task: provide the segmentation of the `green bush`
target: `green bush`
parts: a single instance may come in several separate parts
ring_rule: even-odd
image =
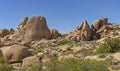
[[[115,38],[110,38],[110,37],[106,39],[105,38],[105,43],[100,44],[99,48],[97,50],[98,53],[114,53],[119,51],[120,49],[120,38],[119,37]]]
[[[0,64],[0,71],[13,71],[12,65],[11,67],[9,64],[8,64]]]
[[[58,59],[54,58],[55,59],[51,59],[51,61],[46,63],[45,66],[46,66],[46,70],[43,71],[110,71],[108,70],[108,66],[107,62],[103,61],[91,60],[87,59],[75,60],[77,59],[65,60],[58,61]]]
[[[58,46],[63,45],[70,43],[71,43],[71,41],[63,40],[56,42],[54,46]]]
[[[4,58],[2,57],[0,57],[0,64],[4,64],[5,62]]]
[[[42,64],[38,64],[36,63],[32,65],[30,71],[42,71]]]
[[[5,63],[5,59],[2,57],[0,57],[0,71],[13,71],[13,69],[11,65]]]

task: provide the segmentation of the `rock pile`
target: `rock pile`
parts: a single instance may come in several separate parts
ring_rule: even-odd
[[[74,32],[73,32],[69,35],[67,37],[68,39],[77,41],[84,40],[82,41],[90,40],[91,36],[91,31],[90,27],[87,22],[87,20],[85,20],[85,22],[84,20],[80,26],[77,26],[77,27]]]
[[[2,38],[10,34],[13,34],[14,32],[15,31],[11,28],[10,30],[6,29],[1,29],[0,32],[0,38]]]
[[[87,22],[87,20],[83,21],[81,25],[79,27],[78,25],[74,32],[69,33],[71,34],[66,35],[66,38],[69,40],[78,41],[78,42],[82,40],[83,41],[94,40],[102,38],[102,36],[110,33],[111,31],[112,33],[113,27],[110,27],[114,24],[109,24],[108,22],[108,18],[101,18],[103,19],[99,19],[94,22],[91,27],[91,29]]]
[[[62,36],[61,35],[56,29],[51,29],[50,32],[53,39],[55,39]]]

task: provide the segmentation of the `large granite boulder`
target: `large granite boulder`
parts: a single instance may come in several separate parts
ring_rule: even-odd
[[[81,26],[80,25],[81,29],[80,28],[81,31],[81,40],[90,40],[91,36],[91,32],[90,27],[87,22],[86,20],[84,21],[83,22]]]
[[[26,42],[32,41],[44,39],[51,39],[51,34],[49,29],[47,25],[46,19],[44,17],[40,16],[33,16],[29,18],[25,17],[20,23],[18,27],[16,32],[14,34],[11,39],[15,40],[16,41],[28,41]]]
[[[22,59],[30,55],[30,52],[29,52],[27,47],[20,45],[15,44],[17,45],[8,46],[0,48],[2,52],[3,56],[8,62],[12,63],[13,62],[17,62],[22,61]]]

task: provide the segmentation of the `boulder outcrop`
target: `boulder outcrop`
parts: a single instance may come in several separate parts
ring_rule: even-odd
[[[32,41],[44,39],[51,39],[51,34],[49,29],[47,25],[46,19],[44,17],[40,16],[33,16],[29,18],[25,17],[20,23],[18,27],[16,32],[15,33],[12,37],[13,40],[18,41],[28,41],[26,42]]]
[[[108,18],[101,18],[103,19],[99,19],[94,22],[91,27],[92,31],[95,32],[99,30],[103,25],[107,25],[108,23]]]
[[[99,39],[101,37],[100,32],[103,32],[104,30],[103,28],[107,28],[107,24],[108,24],[108,18],[102,18],[102,19],[99,19],[95,21],[95,22],[91,25],[91,32],[92,32],[92,35],[91,38],[92,40]],[[102,29],[101,28],[102,28]]]
[[[22,29],[26,24],[29,18],[27,17],[25,17],[19,24],[17,28],[18,29]]]
[[[80,26],[77,26],[77,27],[74,32],[70,33],[67,37],[67,39],[74,40],[74,41],[78,41],[83,40],[83,41],[88,40],[90,40],[91,36],[91,31],[90,27],[87,22],[87,20],[85,20],[85,22],[84,20]]]
[[[5,29],[1,30],[0,31],[0,38],[2,38],[7,35],[10,34],[9,30]]]
[[[55,39],[62,36],[61,35],[56,29],[52,29],[50,30],[52,38]]]

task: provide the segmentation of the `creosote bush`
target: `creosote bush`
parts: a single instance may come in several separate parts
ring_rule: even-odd
[[[46,68],[47,69],[43,71],[109,71],[108,67],[108,63],[105,61],[101,61],[86,59],[82,59],[78,60],[76,59],[64,60],[64,59],[60,61],[56,58],[54,58],[49,61],[51,62],[48,62],[45,64]]]
[[[101,44],[100,45],[98,49],[97,48],[97,53],[114,53],[119,51],[120,49],[120,37],[114,38],[107,37],[109,38],[105,39],[105,42]]]
[[[0,71],[13,71],[12,65],[11,67],[10,65],[5,63],[5,61],[3,57],[0,57]]]

